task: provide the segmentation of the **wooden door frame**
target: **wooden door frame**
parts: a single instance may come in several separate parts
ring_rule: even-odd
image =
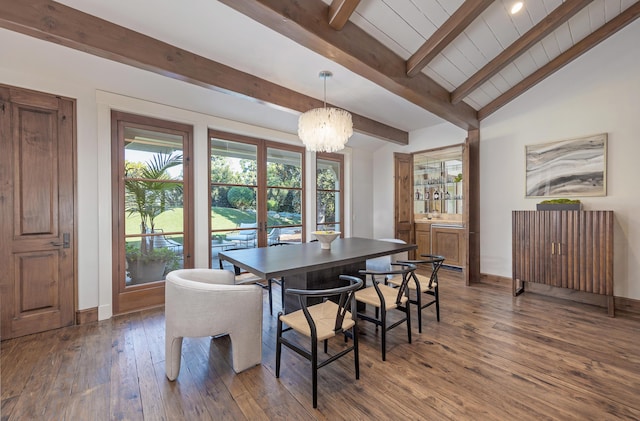
[[[480,264],[480,161],[479,152],[480,154],[480,133],[479,129],[468,130],[468,135],[465,141],[463,149],[463,176],[465,181],[463,187],[465,228],[465,232],[467,244],[466,265],[464,272],[464,276],[466,285],[481,281]]]

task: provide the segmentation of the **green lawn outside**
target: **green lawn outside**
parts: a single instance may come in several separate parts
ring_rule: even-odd
[[[214,207],[211,212],[211,226],[213,230],[224,230],[227,232],[235,230],[242,223],[256,223],[255,213],[231,208],[226,208]],[[183,231],[183,208],[174,208],[159,215],[155,220],[155,225],[156,229],[161,229],[165,232]],[[268,218],[268,225],[297,225],[301,223],[301,218],[299,214],[275,214],[270,212]],[[140,219],[138,215],[127,215],[125,224],[127,235],[134,235],[140,233]],[[182,242],[182,235],[178,236],[168,236],[177,241]]]

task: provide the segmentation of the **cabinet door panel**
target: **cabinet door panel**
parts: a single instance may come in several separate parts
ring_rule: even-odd
[[[457,266],[462,266],[464,261],[464,251],[463,230],[459,229],[432,227],[432,247],[433,253],[445,257],[444,265]]]
[[[417,254],[416,258],[419,258],[423,254],[429,254],[431,251],[431,242],[430,233],[427,227],[427,230],[423,230],[419,229],[416,230],[416,242],[418,247],[416,252]]]
[[[532,246],[534,250],[533,262],[535,267],[535,271],[529,281],[548,284],[549,280],[549,275],[551,271],[551,263],[548,257],[551,253],[551,237],[549,215],[544,211],[539,213],[533,214],[530,222],[531,228],[534,233]]]

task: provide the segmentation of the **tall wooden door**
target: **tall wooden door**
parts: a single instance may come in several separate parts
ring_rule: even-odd
[[[395,238],[403,240],[408,243],[414,243],[413,226],[413,162],[412,155],[408,154],[394,153],[394,182],[395,186],[394,199],[395,206],[394,215],[394,224]]]
[[[74,194],[74,144],[75,104],[72,100],[0,85],[0,286],[1,338],[7,339],[74,324],[75,247],[74,218],[75,201]]]

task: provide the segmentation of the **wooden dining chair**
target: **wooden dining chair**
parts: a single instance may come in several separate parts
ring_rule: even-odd
[[[357,312],[358,318],[364,320],[374,323],[376,327],[381,326],[381,338],[382,360],[386,361],[386,338],[387,332],[405,322],[407,327],[408,342],[411,343],[411,319],[409,310],[410,304],[407,287],[410,277],[416,269],[416,265],[403,263],[391,263],[391,266],[398,269],[384,271],[362,270],[358,273],[362,275],[371,277],[371,285],[356,292],[355,295],[356,301],[375,307],[375,316],[373,317],[364,312]],[[392,310],[397,310],[405,314],[402,318],[391,324],[388,323],[388,312]],[[402,280],[397,288],[386,284],[386,280],[391,277],[397,277]]]
[[[358,338],[356,312],[356,304],[353,293],[362,286],[363,281],[355,276],[340,275],[339,279],[349,285],[328,289],[316,290],[287,289],[285,293],[297,296],[301,309],[291,313],[285,314],[279,311],[277,327],[276,362],[276,378],[280,377],[281,355],[282,345],[289,348],[310,361],[312,368],[312,392],[313,408],[317,408],[317,371],[324,366],[353,351],[355,368],[355,378],[359,380],[359,365]],[[352,345],[345,348],[321,361],[318,357],[318,344],[321,340],[324,345],[324,353],[328,354],[328,339],[343,333],[346,341],[349,336],[352,340]],[[310,349],[300,346],[295,339],[291,340],[283,335],[291,330],[312,339]],[[309,299],[323,299],[320,303],[309,305]]]
[[[436,318],[439,323],[440,319],[440,311],[438,281],[438,273],[445,260],[443,256],[428,254],[422,254],[420,260],[405,260],[398,263],[412,264],[417,266],[424,265],[431,265],[431,274],[428,276],[422,275],[414,271],[408,284],[409,292],[415,291],[415,299],[410,299],[411,304],[415,304],[417,307],[418,327],[419,333],[422,333],[422,310],[434,304],[436,309]],[[399,286],[403,280],[398,277],[390,277],[387,282],[392,285]],[[424,303],[422,299],[425,294],[434,297]]]

